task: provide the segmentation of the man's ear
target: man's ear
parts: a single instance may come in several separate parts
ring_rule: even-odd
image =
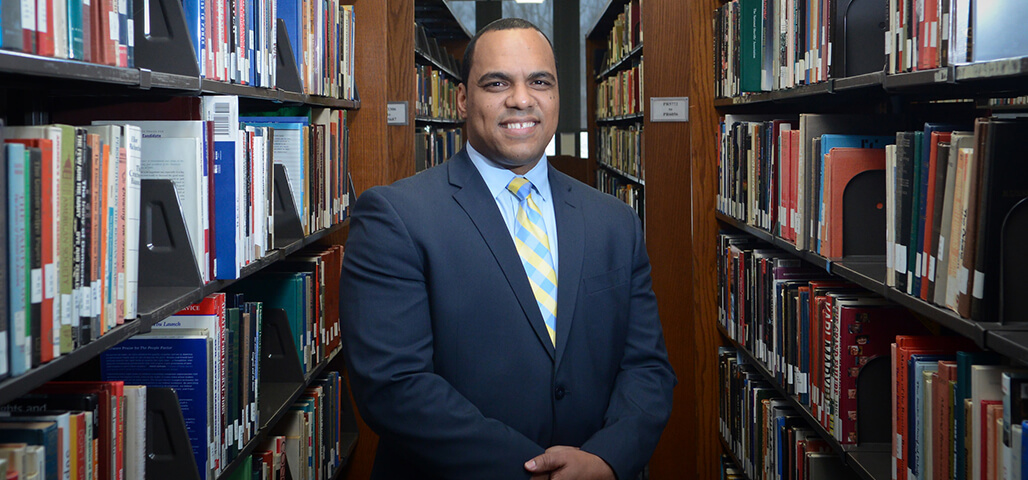
[[[457,97],[457,108],[458,114],[460,118],[465,118],[467,109],[467,92],[465,84],[463,82],[459,84],[458,83],[456,99]]]

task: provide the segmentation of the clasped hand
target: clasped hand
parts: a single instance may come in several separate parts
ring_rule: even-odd
[[[576,479],[591,480],[616,480],[614,473],[609,465],[599,457],[574,447],[564,446],[554,446],[549,448],[542,454],[525,463],[525,469],[533,474],[531,478],[535,480],[572,480]]]

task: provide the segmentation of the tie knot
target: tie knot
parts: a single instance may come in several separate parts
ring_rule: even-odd
[[[523,177],[516,177],[511,180],[507,186],[507,190],[516,196],[520,201],[524,201],[531,193],[532,183],[527,179]]]

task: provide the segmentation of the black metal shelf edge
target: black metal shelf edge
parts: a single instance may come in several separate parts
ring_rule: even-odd
[[[415,54],[416,58],[419,58],[437,68],[450,76],[455,80],[459,82],[461,81],[460,75],[452,71],[448,66],[444,66],[439,60],[437,60],[427,53],[415,47]]]
[[[750,351],[734,341],[719,322],[717,326],[719,331],[745,358],[747,363],[753,366],[756,371],[791,405],[811,428],[830,445],[834,452],[848,464],[858,467],[853,469],[865,480],[887,480],[891,478],[891,474],[881,477],[871,476],[871,473],[877,471],[872,464],[870,469],[863,465],[859,459],[853,456],[858,452],[862,454],[859,458],[864,458],[868,456],[876,457],[884,451],[884,459],[874,461],[875,463],[882,462],[890,462],[889,444],[842,445],[823,427],[803,404],[794,396],[789,394],[771,373],[754,357]]]
[[[307,95],[295,94],[291,92],[285,92],[289,95],[297,95],[302,98],[302,102],[310,105],[314,105],[352,110],[358,110],[360,107],[360,100],[352,100],[312,95]]]
[[[201,86],[201,79],[198,77],[161,72],[155,71],[149,72],[150,80],[150,88],[159,88],[199,93]]]
[[[31,391],[41,385],[79,366],[90,359],[141,331],[144,327],[148,329],[149,325],[144,326],[139,320],[127,322],[112,329],[94,341],[71,352],[39,366],[19,376],[7,378],[0,383],[0,404],[5,404]]]
[[[1016,57],[1012,58],[961,65],[955,66],[955,77],[957,82],[995,79],[999,79],[1015,77],[1022,77],[1028,74],[1028,57]]]
[[[884,71],[877,71],[864,74],[847,77],[838,78],[834,79],[834,91],[838,92],[848,90],[881,86],[885,77]]]
[[[950,66],[933,69],[899,73],[886,75],[882,85],[886,90],[899,90],[949,83],[954,81],[954,67]]]
[[[595,79],[597,83],[602,81],[611,74],[619,71],[629,62],[642,55],[643,48],[643,44],[639,44],[629,52],[626,56],[619,60],[609,67],[605,69],[599,74],[597,75]]]
[[[986,347],[1002,355],[1019,360],[1023,362],[1028,362],[1028,331],[1011,331],[994,330],[986,332]]]
[[[139,85],[140,71],[134,68],[117,67],[65,59],[53,58],[6,50],[0,50],[0,71],[11,73],[67,79],[73,79],[101,83],[128,85]]]
[[[754,236],[833,274],[845,279],[934,321],[945,327],[973,340],[978,346],[985,346],[985,334],[987,327],[977,322],[963,318],[950,310],[934,305],[895,289],[886,285],[884,280],[885,274],[884,260],[876,258],[854,258],[829,259],[808,251],[800,250],[790,243],[770,233],[747,224],[717,211],[716,218],[721,221]]]
[[[597,161],[597,164],[603,168],[633,183],[637,184],[641,186],[645,186],[645,181],[640,178],[626,173],[620,170],[605,163]]]
[[[359,101],[292,92],[278,89],[228,83],[205,79],[201,79],[200,84],[201,93],[229,95],[234,95],[242,97],[267,100],[278,102],[301,103],[313,105],[349,109],[359,109]]]
[[[262,426],[258,430],[235,458],[223,470],[217,479],[226,479],[244,462],[246,457],[250,456],[257,446],[267,438],[268,431],[275,426],[289,408],[310,384],[311,379],[315,378],[335,357],[341,349],[338,348],[333,352],[315,368],[314,375],[310,376],[303,385],[298,386],[296,390],[289,396],[287,401],[277,409],[273,417]]]
[[[416,116],[414,121],[427,124],[448,125],[462,125],[464,122],[464,120],[458,119],[443,119],[427,117],[420,116]]]
[[[600,124],[607,123],[613,123],[631,121],[639,121],[644,120],[645,113],[641,112],[632,114],[622,115],[611,117],[605,117],[597,118],[596,122]]]

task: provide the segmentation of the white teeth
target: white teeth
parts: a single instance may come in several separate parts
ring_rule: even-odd
[[[524,122],[522,123],[513,123],[505,124],[503,128],[514,129],[519,129],[528,128],[536,125],[536,122]]]

